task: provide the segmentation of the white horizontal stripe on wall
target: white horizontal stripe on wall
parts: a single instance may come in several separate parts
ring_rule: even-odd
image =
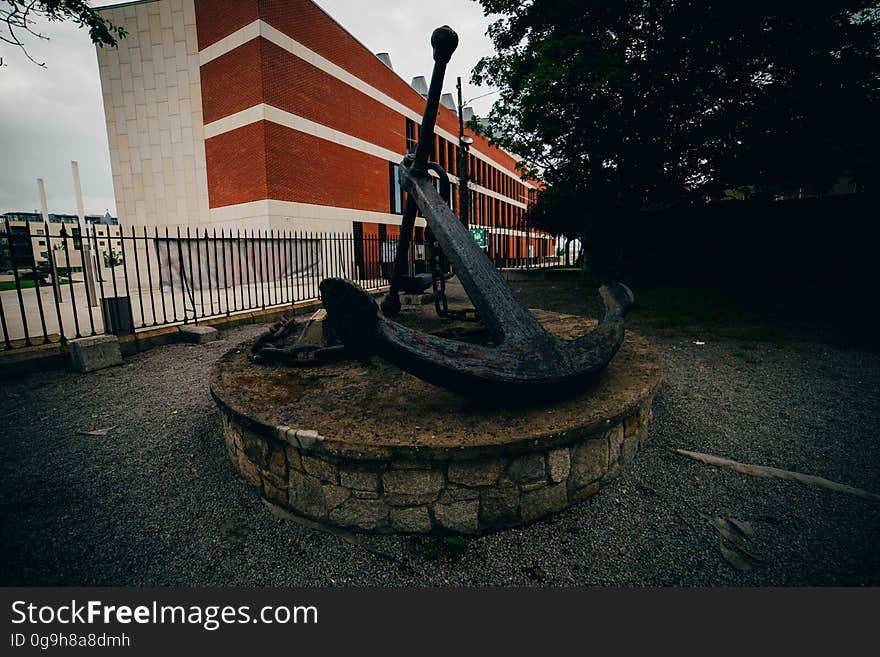
[[[401,155],[392,151],[305,118],[266,104],[260,104],[213,122],[205,126],[205,138],[210,138],[261,120],[265,120],[365,153],[384,159],[396,162],[402,159]]]
[[[421,115],[327,59],[311,50],[265,22],[258,19],[200,51],[199,56],[201,66],[259,36],[260,36],[309,63],[355,89],[379,102],[400,114],[420,123],[422,119]],[[506,175],[524,184],[528,188],[535,188],[531,183],[521,181],[517,174],[505,168],[472,146],[469,152]],[[435,133],[458,145],[458,136],[436,126]]]
[[[260,25],[262,21],[256,20],[251,23],[239,29],[233,33],[210,45],[199,52],[199,60],[200,66],[205,64],[228,52],[245,44],[260,35]]]
[[[260,104],[205,125],[205,138],[211,138],[262,120],[269,121],[388,161],[398,163],[402,158],[400,154],[286,111],[266,104]],[[526,204],[512,199],[487,188],[471,183],[469,188],[484,194],[523,209],[527,208]],[[450,176],[450,181],[458,185],[459,179],[454,176]]]
[[[357,221],[390,225],[401,225],[402,215],[351,208],[338,207],[268,199],[210,209],[212,223],[224,223],[233,224],[247,218],[260,217],[278,217],[296,220],[305,218],[317,222],[332,224],[336,222],[348,222]],[[424,218],[416,218],[416,226],[423,228],[426,224]]]

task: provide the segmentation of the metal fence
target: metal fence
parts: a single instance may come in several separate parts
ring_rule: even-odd
[[[0,227],[0,325],[5,350],[55,343],[66,344],[69,340],[101,334],[126,334],[174,324],[197,323],[202,320],[319,299],[319,281],[334,275],[352,280],[370,291],[387,286],[398,240],[375,235],[298,231],[270,231],[127,227],[115,225],[54,224],[30,222],[15,226],[7,220]],[[558,264],[547,235],[518,230],[486,244],[485,253],[500,267],[531,268]],[[412,274],[427,271],[423,233],[419,228],[412,243],[409,261]]]

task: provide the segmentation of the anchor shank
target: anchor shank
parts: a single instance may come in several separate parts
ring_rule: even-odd
[[[419,138],[415,153],[415,160],[413,164],[413,172],[422,175],[427,175],[427,163],[431,153],[433,145],[434,130],[439,109],[439,104],[446,67],[452,55],[458,44],[458,36],[449,26],[443,26],[432,32],[431,43],[433,47],[434,65],[424,112],[419,131]]]
[[[414,174],[404,166],[401,170],[409,196],[419,206],[428,225],[456,272],[464,288],[497,345],[504,342],[531,343],[536,346],[553,344],[545,330],[515,295],[491,262],[477,245],[473,238],[436,191],[430,180]]]
[[[406,274],[409,254],[417,211],[417,207],[413,199],[408,195],[400,228],[399,235],[388,292],[382,303],[383,312],[387,315],[395,315],[400,309],[399,292],[402,277]]]
[[[442,26],[433,32],[431,40],[434,51],[434,63],[428,95],[419,132],[419,137],[412,166],[414,172],[427,178],[427,163],[432,149],[434,132],[446,67],[458,43],[458,36],[449,26]],[[407,270],[408,258],[417,211],[417,206],[408,193],[401,225],[388,293],[382,303],[383,312],[387,315],[396,315],[400,309],[399,292],[401,281]]]

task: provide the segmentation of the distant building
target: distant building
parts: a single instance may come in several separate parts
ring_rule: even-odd
[[[125,226],[195,226],[228,229],[324,231],[393,240],[397,236],[403,207],[396,167],[416,141],[428,83],[421,76],[409,84],[394,72],[387,53],[373,54],[313,2],[302,0],[270,3],[250,0],[144,0],[98,9],[102,15],[128,30],[118,47],[97,49],[118,215]],[[522,181],[516,169],[517,157],[490,144],[486,138],[466,130],[473,143],[469,150],[471,224],[486,229],[487,253],[520,251],[521,257],[552,254],[552,238],[542,235],[526,243],[522,220],[535,186]],[[437,121],[433,158],[450,173],[456,187],[460,153],[458,115],[452,95],[444,94]],[[454,190],[453,209],[458,212],[458,192]]]
[[[49,250],[53,249],[56,267],[63,272],[78,272],[82,270],[82,236],[77,215],[49,213],[48,234],[52,239],[47,238],[46,226],[40,212],[8,212],[0,216],[0,269],[4,273],[12,268],[13,264],[22,269],[46,269],[50,267]],[[120,240],[114,238],[108,226],[118,225],[118,220],[107,212],[103,215],[84,215],[85,223],[89,227],[98,251],[115,251],[121,248]],[[62,231],[68,236],[66,254],[63,247]],[[7,226],[11,235],[7,236]]]

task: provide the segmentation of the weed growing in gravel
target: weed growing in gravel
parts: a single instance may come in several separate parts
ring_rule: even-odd
[[[465,555],[467,548],[467,539],[457,536],[447,536],[445,537],[429,537],[416,539],[414,545],[416,552],[426,559],[432,561],[440,559],[444,559],[450,561],[456,561]]]

